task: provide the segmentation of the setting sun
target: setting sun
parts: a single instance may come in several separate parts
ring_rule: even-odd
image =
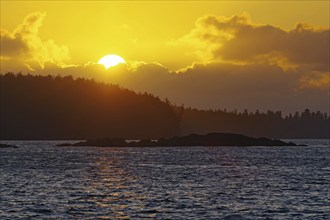
[[[126,63],[126,61],[121,57],[117,55],[111,54],[109,55],[107,55],[101,58],[98,62],[98,64],[100,64],[104,65],[105,68],[109,68],[117,65],[122,63]]]

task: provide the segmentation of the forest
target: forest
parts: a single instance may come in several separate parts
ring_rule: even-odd
[[[5,140],[44,140],[61,139],[70,140],[93,139],[107,137],[111,138],[118,137],[129,139],[157,139],[163,137],[186,135],[191,133],[202,134],[213,132],[237,133],[255,137],[286,138],[330,138],[330,119],[327,113],[305,111],[283,116],[280,111],[250,112],[246,110],[242,112],[221,110],[200,110],[187,107],[172,105],[167,99],[163,100],[150,94],[144,93],[138,93],[122,88],[117,85],[106,84],[84,79],[73,79],[72,77],[27,75],[8,73],[0,76],[0,139]]]
[[[176,107],[176,111],[181,113],[181,129],[182,135],[193,133],[202,134],[213,132],[226,132],[242,134],[254,137],[288,138],[286,139],[295,138],[300,139],[307,138],[311,139],[326,138],[330,139],[330,119],[327,113],[313,112],[307,109],[300,113],[298,112],[284,116],[282,115],[281,111],[275,111],[259,112],[258,110],[255,112],[249,112],[245,110],[242,112],[233,111],[229,112],[225,110],[199,110],[190,108]]]
[[[0,97],[1,101],[0,114],[1,121],[0,126],[1,139],[23,139],[27,140],[54,139],[90,139],[106,137],[123,137],[129,139],[170,137],[179,133],[179,121],[177,115],[173,110],[173,108],[156,97],[149,94],[138,94],[115,85],[109,85],[83,79],[74,79],[71,77],[38,76],[15,74],[6,74],[0,76]]]

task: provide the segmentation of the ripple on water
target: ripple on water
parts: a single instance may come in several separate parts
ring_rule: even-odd
[[[330,181],[330,147],[325,147],[324,142],[312,141],[315,145],[307,147],[200,147],[178,148],[58,148],[53,146],[58,142],[43,141],[39,142],[13,142],[19,149],[1,149],[0,172],[0,219],[30,218],[51,219],[128,219],[132,218],[187,219],[201,218],[210,219],[330,219],[330,191],[328,185]]]

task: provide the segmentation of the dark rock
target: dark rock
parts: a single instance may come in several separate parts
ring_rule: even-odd
[[[0,144],[0,148],[19,148],[17,146],[13,145],[4,144]]]
[[[151,147],[155,146],[155,143],[157,142],[147,139],[143,139],[145,140],[136,141],[128,143],[127,142],[127,146],[132,147]]]
[[[67,143],[61,143],[63,144],[58,144],[55,146],[62,147],[72,146],[72,144],[68,143]]]
[[[162,139],[155,143],[159,146],[298,146],[293,143],[287,143],[283,141],[279,140],[275,140],[266,138],[257,138],[249,137],[244,135],[228,133],[210,133],[205,135],[192,134],[185,136],[179,137],[175,137],[168,139]]]
[[[148,140],[143,140],[130,142],[126,142],[123,138],[109,138],[105,139],[89,140],[72,144],[61,144],[56,146],[86,146],[109,147],[156,147],[177,146],[181,147],[188,146],[299,146],[294,143],[290,142],[289,143],[279,140],[266,138],[264,137],[260,138],[256,138],[250,137],[244,135],[228,133],[210,133],[205,135],[191,134],[186,136],[178,137],[174,137],[166,139],[162,138],[156,141]]]
[[[59,144],[56,146],[87,146],[106,147],[122,147],[127,145],[127,142],[122,138],[103,138],[105,139],[88,140],[71,144],[67,143]]]

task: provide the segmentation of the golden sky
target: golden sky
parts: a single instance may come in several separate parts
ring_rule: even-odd
[[[307,107],[328,111],[329,82],[329,1],[158,1],[150,2],[128,1],[124,2],[104,1],[1,1],[1,72],[15,71],[83,76],[119,84],[134,90],[151,92],[162,97],[168,97],[176,103],[200,108],[285,109],[292,111]],[[106,54],[118,54],[126,60],[127,64],[105,70],[95,63]]]
[[[26,16],[33,12],[44,12],[46,16],[40,29],[40,39],[52,39],[59,44],[66,45],[70,51],[72,62],[81,63],[88,61],[96,61],[101,57],[109,53],[119,54],[126,59],[133,60],[156,61],[174,69],[183,67],[198,59],[181,48],[175,48],[168,43],[179,38],[190,31],[198,18],[208,14],[220,15],[228,17],[245,12],[249,13],[255,23],[270,24],[289,30],[294,28],[297,23],[302,22],[329,27],[329,1],[288,1],[284,3],[276,1],[264,2],[231,1],[221,2],[216,1],[184,2],[167,1],[159,2],[119,2],[103,1],[99,2],[79,1],[64,2],[60,1],[1,1],[1,27],[11,31],[23,21]]]

